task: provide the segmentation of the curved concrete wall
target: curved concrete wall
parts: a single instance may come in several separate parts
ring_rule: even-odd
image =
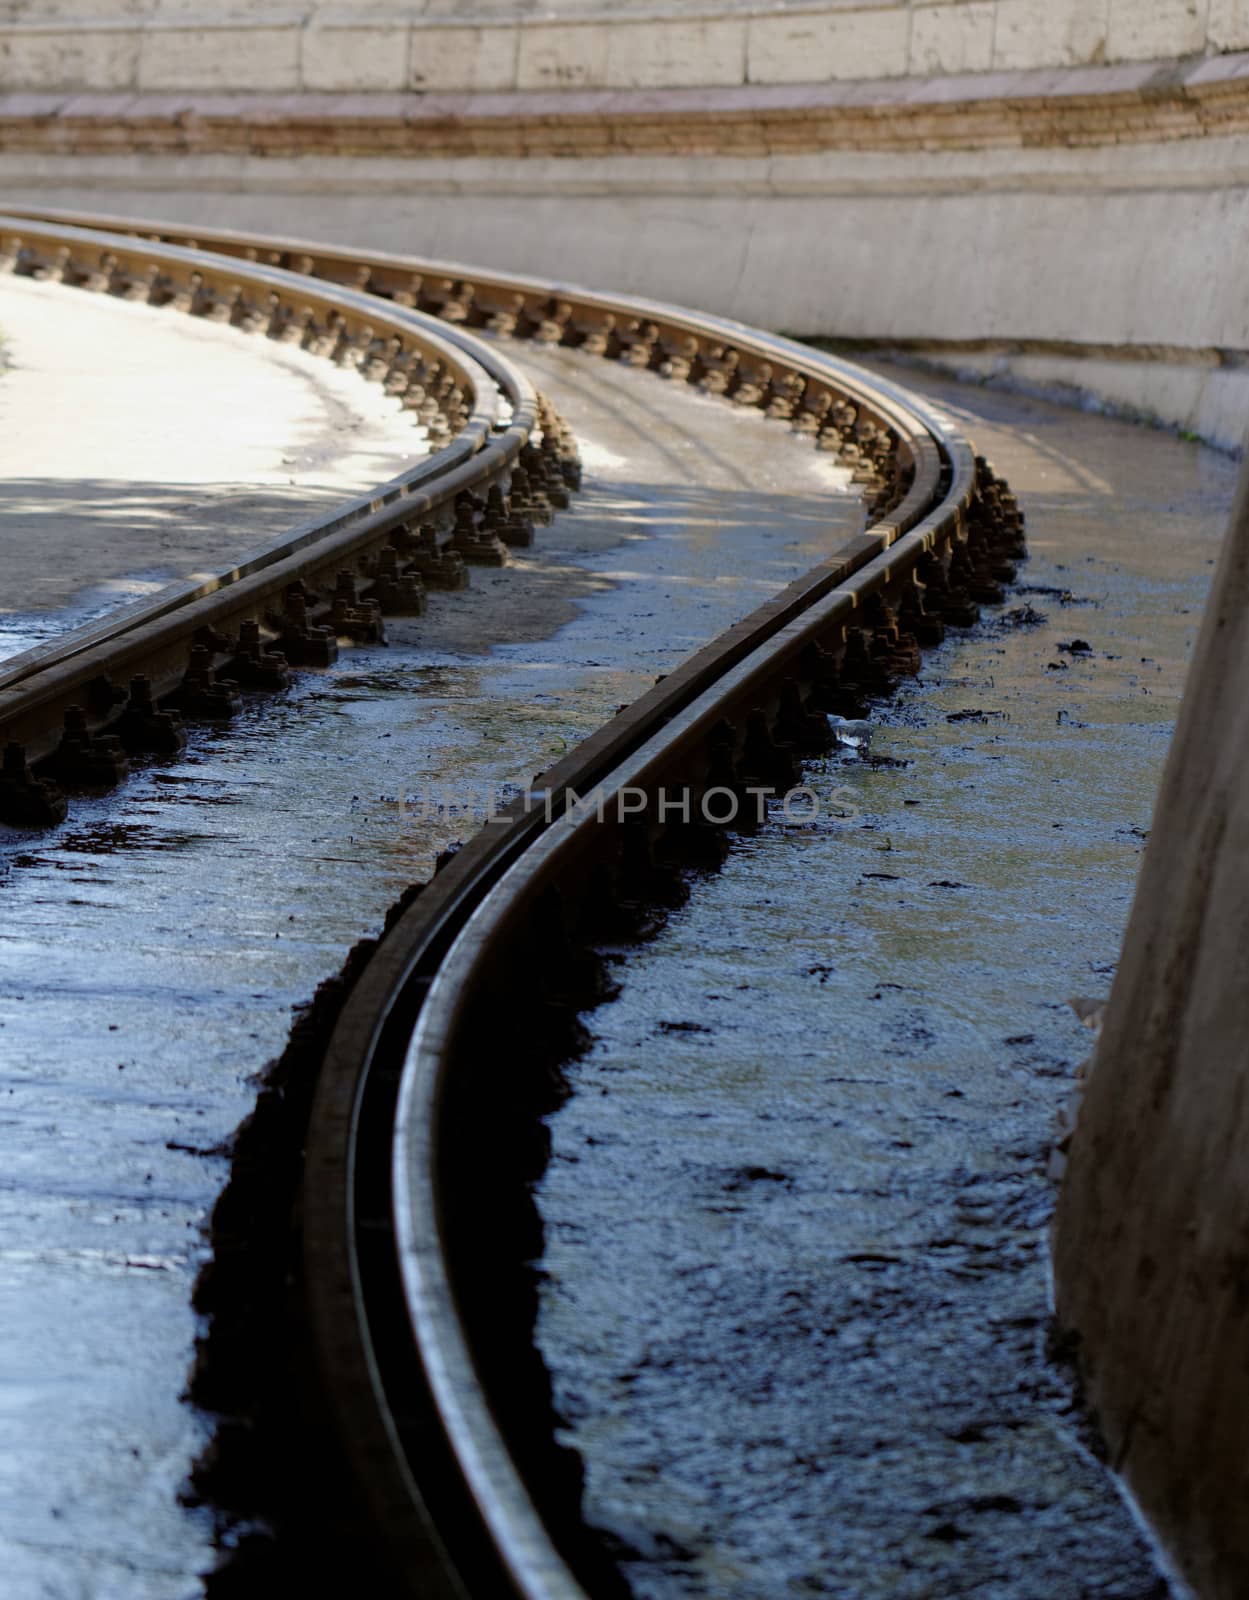
[[[790,83],[1045,68],[1184,58],[1249,47],[1249,0],[791,0],[716,0],[707,4],[657,4],[652,0],[543,0],[540,8],[510,0],[437,0],[299,0],[213,6],[205,0],[0,0],[0,86],[28,88],[384,91],[410,89],[497,91],[605,87],[632,88]]]
[[[1249,317],[1237,267],[1249,244],[1249,54],[1249,0],[875,0],[663,6],[628,0],[544,0],[541,15],[514,1],[277,0],[212,7],[204,0],[0,0],[0,186],[22,200],[283,231],[464,259],[664,296],[793,332],[914,345],[956,369],[1072,393],[1238,445],[1249,394]]]

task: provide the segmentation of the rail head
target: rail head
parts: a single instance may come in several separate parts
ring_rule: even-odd
[[[726,719],[744,719],[801,654],[853,620],[856,613],[904,564],[932,546],[935,531],[905,535],[904,545],[881,554],[763,643],[687,706],[659,724],[643,745],[593,785],[594,806],[559,811],[479,902],[443,957],[425,995],[403,1059],[394,1128],[391,1184],[396,1245],[414,1343],[448,1441],[517,1600],[589,1600],[587,1589],[566,1561],[536,1507],[486,1393],[456,1289],[455,1245],[448,1237],[448,1164],[464,1154],[463,1130],[447,1126],[463,1113],[464,1095],[450,1096],[453,1083],[482,1043],[477,1011],[486,996],[496,1005],[504,992],[492,969],[531,934],[545,896],[563,897],[612,848],[601,831],[636,821],[628,796],[663,794],[666,779],[688,783],[688,749],[707,742]]]

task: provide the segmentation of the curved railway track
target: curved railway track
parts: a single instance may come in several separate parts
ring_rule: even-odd
[[[276,268],[218,261],[172,246],[26,221],[17,228],[0,220],[0,268],[180,310],[292,343],[360,369],[402,398],[439,448],[394,481],[296,530],[203,582],[184,583],[0,664],[0,739],[5,751],[0,787],[0,820],[20,825],[55,822],[65,815],[65,788],[106,786],[126,775],[129,757],[180,748],[183,716],[226,721],[238,705],[239,689],[279,689],[288,679],[290,666],[326,664],[344,641],[384,638],[383,612],[421,612],[429,589],[463,587],[467,562],[503,563],[507,542],[523,543],[580,480],[575,449],[559,418],[514,363],[464,333],[448,341],[428,314],[334,286],[321,287]]]
[[[51,820],[58,812],[49,779],[99,775],[116,730],[209,713],[251,662],[255,687],[280,683],[286,656],[313,663],[341,637],[376,636],[381,610],[457,557],[500,560],[499,535],[519,540],[577,478],[575,448],[555,415],[482,332],[575,346],[759,408],[853,466],[871,506],[868,529],[702,649],[535,781],[397,908],[383,940],[355,960],[304,1031],[300,1049],[318,1065],[288,1140],[305,1151],[297,1192],[277,1196],[299,1219],[301,1298],[291,1325],[306,1342],[313,1410],[330,1415],[361,1519],[354,1527],[396,1592],[571,1600],[618,1584],[578,1522],[578,1466],[553,1441],[544,1372],[529,1340],[540,1229],[527,1192],[546,1159],[540,1118],[560,1097],[559,1065],[577,1046],[577,1014],[611,992],[605,950],[641,937],[683,893],[686,870],[721,860],[729,827],[750,827],[768,797],[798,782],[800,758],[830,745],[829,713],[853,716],[917,666],[919,651],[999,599],[1023,550],[1022,520],[1008,489],[939,410],[847,363],[718,318],[455,266],[265,239],[48,213],[0,218],[0,264],[122,293],[147,295],[355,360],[427,410],[433,384],[450,441],[400,481],[208,584],[166,596],[0,671],[0,732],[10,741],[1,800],[7,820]],[[126,700],[113,686],[139,673],[149,680]]]

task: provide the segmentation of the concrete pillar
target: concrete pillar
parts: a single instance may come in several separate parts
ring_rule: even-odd
[[[1116,1465],[1186,1577],[1205,1600],[1242,1600],[1249,1592],[1249,464],[1247,460],[1193,661],[1118,970],[1072,1145],[1055,1225],[1055,1277],[1059,1321],[1078,1336],[1078,1360]]]

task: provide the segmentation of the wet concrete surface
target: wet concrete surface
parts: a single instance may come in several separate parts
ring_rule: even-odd
[[[212,572],[299,523],[401,472],[427,452],[427,437],[392,396],[328,360],[215,323],[58,284],[0,275],[0,427],[4,440],[0,498],[0,660],[182,578]]]
[[[862,512],[841,471],[772,424],[625,370],[605,399],[596,364],[526,349],[522,354],[585,440],[586,492],[506,572],[475,571],[470,592],[434,598],[427,618],[390,625],[391,647],[347,651],[331,672],[304,675],[278,700],[253,699],[229,730],[195,733],[184,759],[142,769],[111,795],[77,800],[65,825],[40,836],[0,828],[0,1429],[0,1585],[7,1600],[143,1600],[197,1594],[214,1557],[212,1517],[177,1500],[211,1423],[181,1402],[197,1326],[189,1295],[204,1252],[203,1223],[228,1173],[227,1141],[252,1104],[252,1076],[283,1047],[293,1005],[306,999],[446,843],[471,831],[488,789],[524,781],[667,668],[860,526]]]
[[[537,1194],[547,1233],[539,1339],[571,1441],[586,1459],[586,1508],[638,1600],[828,1596],[1023,1600],[1161,1596],[1169,1592],[1145,1538],[1096,1452],[1066,1367],[1049,1348],[1046,1233],[1054,1198],[1046,1172],[1056,1115],[1092,1042],[1066,1001],[1108,991],[1181,686],[1236,475],[1227,459],[1163,435],[1021,399],[901,374],[947,401],[1022,499],[1032,555],[1007,605],[927,657],[921,677],[873,715],[870,744],[810,765],[808,782],[841,798],[813,823],[774,818],[694,890],[657,939],[618,962],[619,999],[585,1016],[594,1043],[567,1071],[573,1096],[550,1121],[554,1156]]]

